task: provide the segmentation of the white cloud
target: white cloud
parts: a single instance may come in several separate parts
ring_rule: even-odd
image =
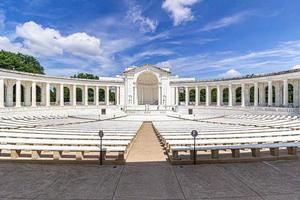
[[[290,69],[300,69],[300,65],[298,64],[296,65],[295,65]]]
[[[40,25],[34,22],[30,21],[16,27],[16,34],[18,37],[23,39],[23,43],[26,48],[30,51],[36,54],[41,55],[48,56],[61,55],[66,52],[76,55],[89,56],[95,56],[100,55],[101,51],[100,46],[100,39],[90,36],[85,33],[76,33],[66,36],[62,36],[59,31],[51,28],[44,28]]]
[[[193,20],[194,18],[190,6],[200,1],[198,0],[164,0],[164,1],[161,7],[171,14],[172,19],[175,26],[179,25],[184,22]]]
[[[218,77],[221,78],[229,78],[240,77],[242,74],[236,70],[235,69],[231,69],[227,71],[226,72],[219,75]]]
[[[85,33],[75,33],[66,37],[61,37],[58,39],[58,43],[61,47],[63,49],[70,52],[71,53],[81,55],[81,54],[86,55],[95,56],[99,55],[102,51],[100,48],[100,39],[96,38],[97,37],[90,36]]]
[[[225,71],[233,68],[238,71],[243,71],[243,74],[248,74],[270,72],[291,69],[291,66],[299,65],[300,61],[300,40],[298,41],[292,41],[280,43],[273,48],[260,51],[244,53],[236,52],[233,51],[197,54],[192,56],[182,57],[178,57],[173,59],[165,60],[170,63],[175,74],[182,74],[186,76],[192,76],[208,78],[215,78],[221,71]]]
[[[31,21],[17,26],[16,29],[16,35],[24,40],[24,46],[34,53],[44,55],[50,56],[51,55],[63,54],[63,52],[62,48],[58,45],[57,41],[61,36],[59,32],[57,30],[49,28],[44,28],[40,25],[35,23]]]
[[[155,32],[156,29],[158,25],[158,22],[142,15],[142,11],[140,7],[136,5],[134,5],[128,10],[127,14],[127,18],[133,23],[137,25],[138,25],[140,31],[144,33],[147,32]]]
[[[201,30],[202,31],[209,31],[218,29],[223,28],[239,23],[245,19],[245,17],[250,13],[248,12],[241,12],[231,16],[225,17],[219,20],[211,22],[205,25]]]
[[[9,38],[4,36],[0,36],[0,49],[2,50],[6,50],[12,52],[19,53],[17,52],[24,53],[29,53],[23,46],[21,43],[12,43]]]

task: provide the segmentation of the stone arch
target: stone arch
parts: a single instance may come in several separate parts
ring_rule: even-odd
[[[146,71],[142,73],[140,73],[137,77],[136,83],[137,91],[137,99],[138,105],[143,105],[147,104],[154,105],[158,105],[159,97],[159,81],[155,73],[154,73],[150,71]]]
[[[50,103],[54,103],[58,101],[57,96],[57,92],[58,92],[56,87],[55,86],[51,86],[50,89]]]
[[[37,104],[39,104],[40,105],[42,101],[42,90],[41,86],[37,85],[36,86],[36,100]]]
[[[103,88],[99,88],[99,95],[98,93],[99,97],[99,102],[103,102],[101,103],[105,102],[105,97],[106,93],[105,95],[105,89]]]
[[[88,102],[90,103],[94,103],[95,101],[95,92],[93,88],[88,88]]]
[[[206,88],[205,90],[204,88],[200,90],[200,103],[205,103],[206,101]]]
[[[241,87],[237,87],[235,90],[235,103],[241,103],[242,99],[242,88]]]
[[[64,92],[64,103],[70,104],[71,100],[70,88],[69,87],[65,87],[63,88],[64,90],[63,94]]]
[[[289,83],[288,86],[288,102],[289,104],[293,104],[294,102],[294,86],[293,85]]]
[[[180,87],[178,92],[179,96],[179,105],[181,102],[185,102],[185,88],[184,87]]]
[[[229,88],[224,88],[223,91],[223,96],[222,100],[223,98],[223,103],[227,103],[228,105],[229,99]]]
[[[189,102],[193,103],[194,104],[196,99],[195,94],[196,90],[195,92],[195,89],[190,89],[188,93],[189,93]]]
[[[216,103],[217,101],[217,88],[213,88],[211,91],[211,103]]]
[[[82,104],[83,102],[83,98],[84,100],[83,95],[83,89],[78,87],[76,89],[76,103],[77,103],[81,104],[80,103]]]

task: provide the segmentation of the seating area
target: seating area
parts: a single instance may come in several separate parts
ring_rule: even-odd
[[[47,116],[23,116],[21,117],[2,117],[0,121],[1,126],[0,133],[0,160],[20,160],[52,161],[69,162],[98,162],[100,154],[100,139],[98,133],[100,129],[104,131],[102,155],[104,163],[122,164],[125,160],[127,152],[142,122],[135,122],[133,121],[125,123],[117,120],[118,116],[114,116],[116,120],[109,118],[111,120],[95,119],[87,119],[79,117]]]
[[[289,159],[296,158],[297,149],[300,145],[300,131],[295,127],[300,126],[298,117],[278,116],[257,116],[249,115],[238,115],[222,116],[206,119],[195,119],[184,118],[189,115],[171,115],[177,121],[171,125],[167,122],[154,122],[157,133],[169,156],[171,163],[176,164],[192,163],[196,153],[197,163],[235,162],[240,162],[260,160]],[[191,130],[197,130],[200,134],[196,137],[195,148],[193,138],[191,135]],[[186,119],[181,121],[177,118]]]

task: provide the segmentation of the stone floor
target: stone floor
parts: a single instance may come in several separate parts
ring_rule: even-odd
[[[0,199],[53,199],[57,200],[62,199],[122,199],[126,200],[157,199],[173,200],[184,199],[277,199],[300,199],[300,160],[294,161],[278,161],[237,164],[228,164],[172,166],[165,162],[133,163],[122,166],[104,166],[100,167],[95,165],[54,165],[11,163],[0,163]]]
[[[202,199],[224,199],[255,200],[259,199],[272,200],[286,199],[293,200],[300,199],[300,160],[247,163],[213,164],[173,166],[168,163],[159,142],[154,133],[151,124],[144,123],[129,153],[126,165],[122,166],[114,166],[80,165],[11,163],[5,162],[0,162],[0,200],[9,199],[34,199],[38,200],[49,199],[57,200],[70,199],[94,199],[137,200],[182,200],[187,199],[191,200]]]

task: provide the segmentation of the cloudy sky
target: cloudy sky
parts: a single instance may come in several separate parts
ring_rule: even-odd
[[[296,0],[283,1],[278,0],[154,0],[44,0],[0,0],[0,49],[28,54],[36,56],[45,68],[47,74],[69,76],[79,72],[86,72],[104,76],[113,76],[121,73],[126,67],[134,65],[153,64],[170,67],[174,74],[201,79],[205,79],[271,72],[300,67],[300,2]]]

